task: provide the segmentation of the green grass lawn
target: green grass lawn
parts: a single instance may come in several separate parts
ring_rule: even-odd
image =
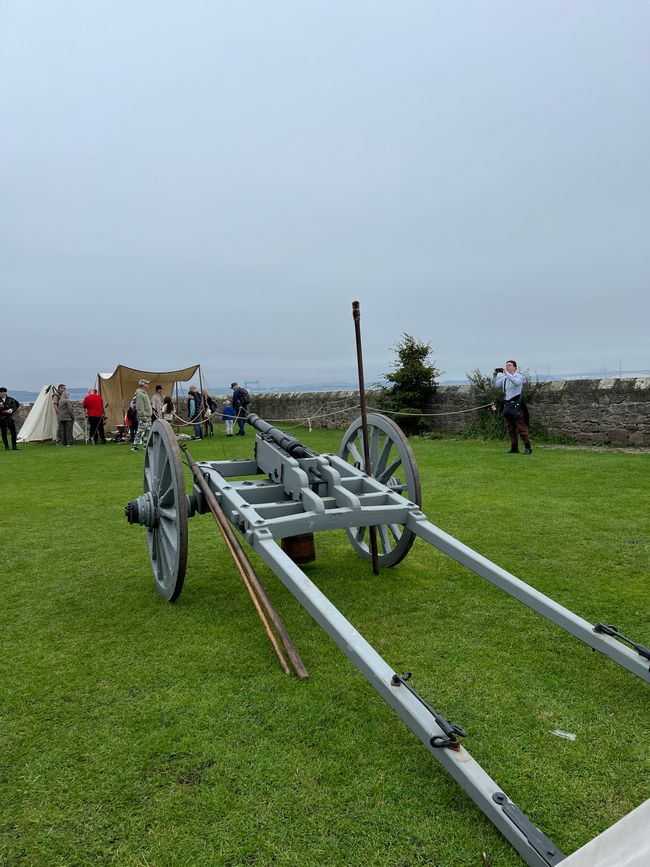
[[[481,865],[484,850],[495,867],[522,864],[516,853],[261,562],[252,558],[312,676],[305,683],[283,675],[210,515],[192,518],[185,591],[173,606],[154,591],[143,528],[126,525],[124,503],[142,492],[143,454],[118,445],[64,449],[37,444],[0,454],[0,516],[3,590],[0,701],[0,865],[440,865]],[[439,712],[468,730],[464,745],[518,805],[565,853],[570,853],[650,796],[648,686],[419,540],[403,563],[375,577],[339,531],[316,537],[318,560],[304,571],[397,671],[412,670],[414,686]],[[641,643],[650,644],[649,522],[650,455],[537,449],[531,457],[506,455],[507,443],[414,439],[413,446],[423,482],[424,510],[434,523],[590,621],[609,621]],[[252,455],[253,436],[191,443],[191,454],[198,460]],[[293,430],[292,434],[320,451],[337,451],[341,432]],[[552,728],[576,733],[573,743],[551,735]]]

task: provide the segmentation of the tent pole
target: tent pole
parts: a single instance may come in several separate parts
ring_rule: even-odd
[[[204,385],[201,365],[198,365],[199,384],[199,388],[201,396],[200,404],[203,410],[205,408]],[[203,435],[207,438],[208,431],[207,427],[207,423],[205,420],[205,414],[206,413],[202,412],[203,431]]]

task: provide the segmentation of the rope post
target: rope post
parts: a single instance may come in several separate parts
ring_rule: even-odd
[[[359,383],[360,404],[364,457],[365,471],[368,475],[372,475],[372,470],[370,458],[366,403],[360,323],[360,304],[357,300],[352,302],[352,310],[355,329],[357,360]],[[376,526],[369,526],[369,537],[373,574],[379,575],[379,567]]]

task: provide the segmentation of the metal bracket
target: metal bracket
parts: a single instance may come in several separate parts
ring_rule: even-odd
[[[616,627],[599,622],[594,627],[593,631],[597,633],[601,633],[618,639],[630,645],[638,654],[646,659],[650,660],[650,649],[636,642],[619,632]]]
[[[501,806],[504,813],[525,837],[533,849],[549,867],[556,865],[565,859],[566,855],[559,850],[517,807],[503,792],[497,792],[492,795],[493,801]]]
[[[402,675],[394,674],[391,680],[392,685],[397,686],[403,685],[431,714],[439,728],[443,731],[446,737],[436,736],[431,737],[429,742],[432,747],[437,748],[449,748],[455,750],[460,750],[460,743],[457,737],[465,737],[467,733],[463,728],[447,720],[435,711],[419,694],[414,688],[406,682],[412,677],[412,672],[406,672]]]

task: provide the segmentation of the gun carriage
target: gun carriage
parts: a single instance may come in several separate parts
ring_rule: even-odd
[[[189,517],[212,511],[231,533],[226,539],[231,552],[241,538],[254,550],[508,840],[530,866],[541,867],[560,863],[566,857],[518,808],[461,744],[465,731],[439,714],[409,683],[410,674],[396,672],[315,585],[278,541],[332,529],[344,529],[354,550],[364,559],[371,560],[371,528],[375,528],[379,566],[394,567],[405,558],[417,536],[650,684],[650,651],[606,624],[591,624],[477,553],[430,522],[421,510],[420,478],[412,450],[398,426],[384,415],[368,415],[368,451],[364,450],[361,419],[353,422],[343,436],[338,454],[319,454],[251,412],[246,421],[257,432],[253,459],[194,462],[185,449],[194,477],[192,493],[186,494],[181,457],[171,427],[164,421],[155,421],[145,454],[144,494],[129,502],[125,510],[128,522],[145,526],[155,585],[167,601],[174,602],[182,591],[186,567]],[[369,455],[370,474],[366,472],[365,454]]]

